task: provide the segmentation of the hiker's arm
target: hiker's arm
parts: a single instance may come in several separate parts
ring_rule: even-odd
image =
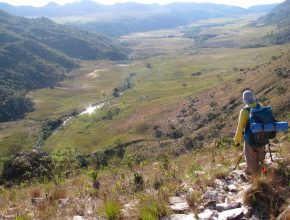
[[[237,145],[241,143],[243,132],[247,122],[247,114],[246,110],[242,109],[240,112],[239,116],[238,125],[236,131],[236,133],[234,139],[235,145]]]

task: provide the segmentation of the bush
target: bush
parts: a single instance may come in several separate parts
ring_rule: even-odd
[[[160,127],[156,125],[153,127],[153,129],[155,133],[154,134],[156,138],[161,138],[162,136],[162,131]]]
[[[187,150],[188,149],[189,150],[194,148],[194,145],[193,140],[188,137],[187,136],[184,140],[184,144]]]
[[[42,126],[42,131],[41,129],[42,136],[42,140],[46,140],[52,133],[62,125],[63,121],[61,118],[56,118],[52,119],[49,119],[45,121],[45,122]]]
[[[51,156],[46,153],[37,151],[32,151],[34,152],[23,154],[19,154],[14,156],[9,160],[5,162],[3,166],[2,177],[4,181],[10,184],[15,184],[34,179],[40,179],[45,178],[50,179],[53,177],[53,173],[55,165],[54,161],[52,160]]]
[[[174,129],[168,133],[168,136],[172,138],[173,139],[178,139],[182,137],[183,137],[183,132],[181,130],[177,129]]]
[[[135,190],[138,191],[142,191],[144,188],[144,180],[141,174],[137,173],[134,173],[134,178]]]

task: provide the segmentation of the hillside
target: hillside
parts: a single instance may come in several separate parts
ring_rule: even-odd
[[[120,3],[113,5],[102,5],[90,0],[83,0],[81,1],[67,4],[63,6],[51,3],[44,7],[36,8],[37,7],[25,6],[16,7],[4,3],[0,4],[0,8],[16,15],[38,17],[42,16],[49,17],[57,22],[70,24],[83,29],[99,32],[112,37],[117,37],[134,32],[138,32],[177,27],[183,25],[187,25],[198,20],[212,18],[219,18],[229,16],[238,16],[253,13],[266,13],[276,5],[269,5],[253,7],[247,10],[239,7],[216,4],[204,3],[206,4],[196,3],[176,3],[164,5],[152,4],[124,3]]]
[[[273,43],[278,44],[282,44],[290,41],[290,1],[286,0],[281,4],[276,7],[265,16],[262,17],[256,22],[260,25],[273,25],[277,27],[277,30],[272,34],[268,37]]]
[[[0,67],[1,73],[0,77],[1,95],[0,121],[5,121],[22,117],[24,113],[33,109],[31,104],[28,99],[24,97],[25,92],[35,89],[52,86],[57,82],[66,78],[66,73],[79,65],[75,58],[86,60],[91,59],[121,59],[125,58],[119,47],[111,40],[103,36],[83,31],[70,27],[56,24],[48,19],[44,18],[34,19],[29,19],[13,16],[0,10],[0,39],[1,43],[0,48]]]
[[[290,71],[290,44],[278,45],[266,44],[259,46],[261,40],[272,31],[272,27],[256,27],[249,25],[256,17],[213,19],[196,23],[192,26],[173,29],[131,34],[120,39],[121,43],[128,46],[130,52],[128,61],[122,63],[103,60],[84,62],[76,72],[76,78],[63,80],[55,87],[30,92],[28,96],[35,101],[35,111],[30,113],[22,120],[15,123],[0,123],[1,134],[0,139],[1,172],[0,179],[0,216],[4,218],[19,219],[107,219],[150,220],[195,219],[195,214],[209,214],[213,218],[226,219],[223,212],[229,207],[236,207],[245,218],[267,220],[278,216],[289,203],[289,178],[290,138],[289,133],[279,133],[275,139],[271,140],[274,160],[280,162],[264,165],[267,172],[253,181],[243,180],[239,170],[231,172],[241,155],[243,148],[234,146],[232,139],[234,135],[239,112],[242,107],[242,92],[247,89],[252,89],[261,103],[272,106],[276,118],[280,121],[289,121],[290,117],[289,83]],[[199,43],[183,35],[193,28],[199,29],[198,36],[204,36]],[[249,188],[247,199],[243,200],[244,192]],[[250,211],[244,214],[243,207],[248,207]],[[252,207],[259,214],[253,217]]]
[[[266,24],[271,24],[280,25],[285,24],[289,25],[289,21],[290,15],[289,13],[290,9],[290,2],[289,0],[285,0],[284,2],[280,4],[272,10],[265,16],[260,18],[260,22],[264,22]]]

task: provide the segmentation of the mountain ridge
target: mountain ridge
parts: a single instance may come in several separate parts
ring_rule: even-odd
[[[276,4],[264,6],[259,6],[247,9],[236,6],[208,3],[173,3],[164,5],[154,4],[143,4],[130,2],[128,3],[119,3],[112,5],[104,5],[88,0],[82,0],[84,1],[69,3],[65,5],[49,4],[43,7],[38,8],[29,6],[22,6],[16,7],[9,5],[0,3],[0,8],[16,15],[33,17],[37,17],[41,16],[50,17],[54,20],[61,23],[67,23],[82,29],[102,33],[111,37],[119,37],[134,32],[141,32],[167,28],[171,28],[186,25],[201,19],[216,18],[231,16],[237,16],[252,13],[266,13],[277,5]]]

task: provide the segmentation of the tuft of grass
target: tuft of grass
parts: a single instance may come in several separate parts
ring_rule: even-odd
[[[194,191],[186,195],[186,199],[189,205],[193,212],[198,212],[198,206],[202,193],[201,191]]]
[[[63,187],[55,187],[55,188],[52,193],[50,198],[51,198],[52,201],[60,200],[61,199],[65,199],[67,196],[67,190]]]
[[[36,187],[34,189],[33,187],[30,191],[30,194],[32,198],[37,198],[41,197],[41,191],[40,187]]]
[[[15,220],[31,220],[34,218],[30,215],[28,214],[25,214],[21,215],[17,215],[15,218]]]
[[[224,178],[229,175],[229,170],[223,169],[216,169],[214,172],[214,179],[220,179]]]
[[[107,200],[104,204],[103,209],[104,215],[106,219],[111,220],[118,220],[122,218],[122,214],[121,207],[119,202],[115,200]]]
[[[162,202],[160,203],[156,201],[151,201],[151,203],[148,203],[140,209],[140,211],[139,218],[142,220],[153,220],[160,219],[158,218],[164,216],[168,213],[166,205],[163,203]]]
[[[167,201],[165,201],[165,199],[160,197],[160,195],[158,199],[155,197],[154,199],[154,196],[150,197],[151,196],[147,196],[140,201],[139,214],[139,219],[144,220],[154,220],[159,219],[164,216],[166,216],[169,212],[167,205]]]

